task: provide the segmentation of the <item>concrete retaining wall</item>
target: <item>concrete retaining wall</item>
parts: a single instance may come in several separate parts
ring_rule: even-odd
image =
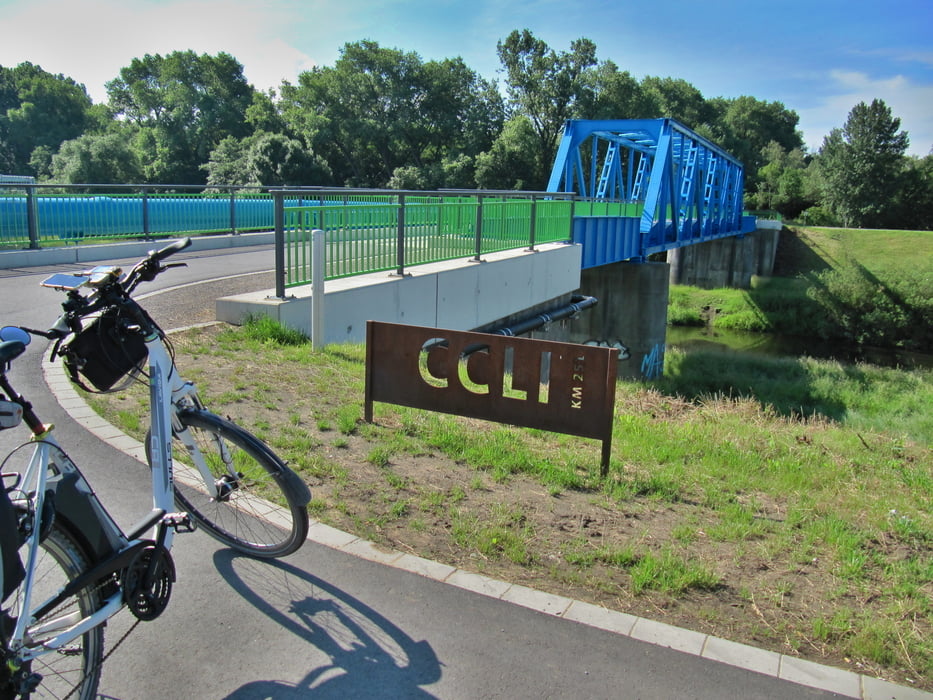
[[[620,348],[620,361],[618,365],[618,376],[633,379],[651,379],[660,375],[663,369],[666,335],[667,308],[669,297],[669,266],[664,263],[643,263],[622,262],[583,270],[580,293],[596,297],[598,301],[596,306],[581,313],[577,319],[552,325],[545,334],[534,333],[534,337],[567,342],[595,344]]]
[[[374,320],[459,330],[475,329],[552,299],[571,293],[580,287],[581,249],[578,245],[546,244],[533,252],[518,250],[486,255],[483,262],[455,261],[409,267],[410,275],[401,278],[379,273],[329,281],[325,283],[324,344],[364,342],[366,320]],[[217,320],[238,324],[250,315],[263,315],[311,335],[311,287],[290,288],[287,299],[278,299],[269,291],[222,298],[216,301]]]

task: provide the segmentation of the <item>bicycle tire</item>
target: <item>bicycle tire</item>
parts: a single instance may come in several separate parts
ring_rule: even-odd
[[[32,660],[30,671],[42,675],[42,680],[30,698],[76,698],[80,700],[91,700],[96,697],[103,659],[104,641],[104,626],[98,626],[86,632],[62,649],[44,654]],[[77,538],[60,522],[56,520],[45,539],[41,542],[32,589],[32,602],[44,600],[88,568],[88,560]],[[54,620],[72,614],[84,617],[98,610],[100,602],[98,590],[91,588],[84,588],[49,614],[37,620],[26,630],[30,648],[40,646],[45,640],[40,631]],[[13,592],[9,609],[4,610],[0,620],[4,625],[11,626],[21,612],[17,608],[18,592]],[[9,687],[0,689],[0,697],[16,697]],[[8,634],[5,630],[2,635],[4,657],[7,653]]]
[[[215,539],[241,552],[260,558],[275,558],[285,556],[297,550],[306,540],[309,524],[307,509],[311,494],[304,482],[261,441],[243,428],[223,418],[204,410],[187,410],[177,413],[182,425],[187,429],[216,479],[225,479],[231,488],[226,498],[210,498],[182,442],[176,438],[172,445],[175,465],[175,500],[180,509],[185,511]],[[220,449],[221,443],[230,457],[226,462]]]

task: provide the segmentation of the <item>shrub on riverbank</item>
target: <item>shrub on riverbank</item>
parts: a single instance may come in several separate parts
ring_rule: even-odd
[[[749,290],[720,288],[711,290],[675,285],[671,289],[668,319],[671,325],[709,325],[716,328],[784,334],[881,347],[926,351],[933,346],[933,235],[929,232],[845,230],[844,229],[787,229],[783,230],[774,278],[754,278]]]

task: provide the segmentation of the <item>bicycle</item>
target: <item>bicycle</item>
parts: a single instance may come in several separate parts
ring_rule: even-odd
[[[0,410],[2,430],[23,421],[32,433],[31,440],[13,450],[2,463],[3,487],[0,509],[12,509],[18,552],[2,551],[5,566],[0,567],[0,594],[17,584],[0,611],[0,698],[43,696],[93,698],[98,684],[104,656],[103,628],[106,621],[125,607],[140,621],[153,620],[167,608],[176,572],[170,552],[174,535],[201,527],[225,545],[259,558],[281,557],[296,551],[307,538],[310,492],[306,484],[256,436],[205,409],[192,382],[183,379],[175,366],[171,343],[160,327],[131,296],[138,285],[181,263],[162,263],[166,258],[191,244],[184,238],[144,257],[125,276],[119,267],[103,266],[78,275],[56,274],[41,284],[67,293],[62,315],[48,332],[8,326],[0,330]],[[148,379],[151,421],[145,444],[152,480],[152,511],[124,533],[100,502],[83,475],[55,439],[52,426],[42,423],[28,400],[13,388],[6,372],[24,351],[33,334],[53,340],[52,359],[61,358],[75,384],[102,392],[119,390],[133,380]],[[2,582],[11,570],[23,580]]]

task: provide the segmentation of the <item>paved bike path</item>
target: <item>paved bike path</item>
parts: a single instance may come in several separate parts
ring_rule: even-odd
[[[233,554],[202,534],[177,537],[173,553],[180,576],[169,608],[159,620],[139,625],[106,663],[101,686],[102,698],[394,698],[417,697],[460,698],[807,698],[811,697],[930,698],[929,694],[604,609],[465,572],[399,552],[388,552],[355,537],[316,523],[303,550],[280,562],[259,562]],[[100,419],[79,400],[56,368],[47,379],[59,396],[50,394],[41,372],[38,348],[31,348],[26,372],[19,361],[12,375],[46,420],[56,421],[59,438],[122,525],[148,508],[148,471],[123,453],[139,448],[119,432],[101,425],[103,440],[86,431]],[[243,271],[266,268],[272,253],[257,252],[197,257],[196,264],[170,282],[190,285],[182,295],[189,307],[204,303],[202,279],[224,277],[234,286],[244,282]],[[0,275],[0,321],[25,325],[49,325],[61,297],[40,289],[27,312],[23,303],[42,275]],[[118,640],[132,618],[125,614],[107,629],[108,648]],[[156,294],[148,303],[157,319],[164,310]],[[10,449],[8,431],[0,434],[0,448]]]

